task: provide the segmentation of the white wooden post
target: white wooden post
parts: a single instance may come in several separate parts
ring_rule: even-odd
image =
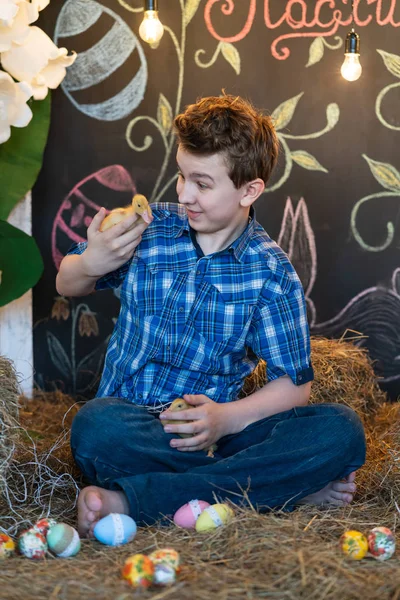
[[[30,290],[20,298],[0,308],[0,354],[13,361],[15,366],[22,393],[30,399],[33,395],[33,341],[32,318],[32,291]],[[30,191],[24,199],[15,206],[8,219],[9,223],[31,235],[32,227],[32,218],[31,214],[32,202]]]

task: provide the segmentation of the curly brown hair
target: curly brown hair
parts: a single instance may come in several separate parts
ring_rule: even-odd
[[[230,178],[237,189],[246,183],[260,177],[267,184],[277,160],[279,148],[279,142],[271,118],[254,108],[251,103],[238,96],[228,95],[206,97],[198,100],[195,104],[188,105],[183,113],[179,114],[175,119],[174,124],[178,142],[187,152],[208,155],[221,152],[226,158]]]

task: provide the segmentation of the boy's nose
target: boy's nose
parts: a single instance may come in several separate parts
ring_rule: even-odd
[[[183,184],[177,191],[178,191],[178,198],[180,203],[183,204],[192,204],[194,203],[194,199],[191,194],[189,188]]]

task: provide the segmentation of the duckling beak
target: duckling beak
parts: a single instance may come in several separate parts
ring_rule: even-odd
[[[141,215],[144,221],[149,224],[152,222],[153,218],[153,216],[149,207],[148,209],[147,209],[141,213]]]

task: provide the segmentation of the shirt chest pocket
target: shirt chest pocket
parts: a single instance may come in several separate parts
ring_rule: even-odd
[[[221,344],[230,349],[238,349],[244,346],[246,337],[250,326],[256,302],[253,296],[245,291],[233,294],[220,292],[214,285],[208,284],[203,300],[195,316],[195,325],[198,332],[208,341]]]
[[[162,270],[148,266],[143,260],[138,260],[132,273],[132,278],[130,284],[126,289],[126,293],[130,300],[142,314],[149,315],[160,315],[168,304],[172,303],[176,290],[176,286],[179,285],[180,274],[172,271]]]

